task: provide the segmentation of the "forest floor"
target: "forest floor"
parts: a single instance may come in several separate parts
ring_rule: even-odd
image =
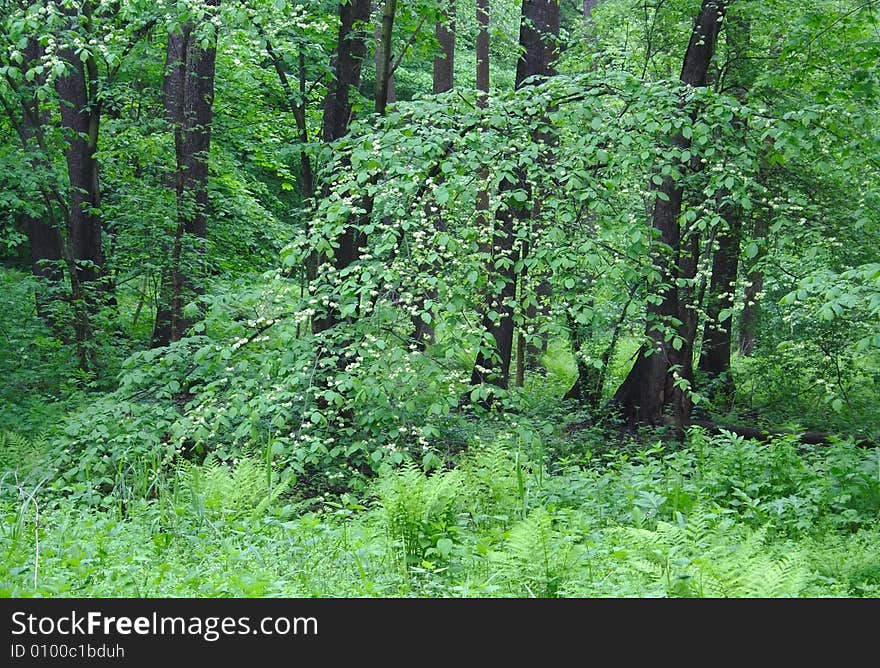
[[[292,484],[258,456],[241,457],[232,465],[209,460],[199,465],[180,460],[152,498],[89,505],[80,497],[58,493],[48,478],[5,473],[0,481],[0,596],[539,596],[880,596],[880,452],[845,443],[805,449],[789,436],[761,444],[726,433],[713,437],[695,428],[683,447],[658,440],[649,447],[591,444],[597,434],[574,434],[524,446],[515,426],[501,422],[487,440],[477,437],[456,468],[427,474],[413,465],[385,472],[359,493],[298,498]],[[16,446],[7,436],[6,452]]]
[[[271,449],[253,448],[222,460],[213,453],[200,460],[180,456],[109,481],[98,467],[109,456],[99,449],[113,425],[70,420],[99,397],[113,404],[115,394],[71,373],[68,352],[23,314],[16,280],[4,275],[6,301],[0,305],[0,324],[5,332],[0,420],[0,596],[156,597],[160,596],[611,597],[678,596],[880,596],[880,447],[863,447],[844,437],[823,445],[805,445],[792,435],[757,441],[691,427],[683,443],[656,429],[629,435],[571,403],[561,403],[565,362],[553,349],[524,391],[521,411],[504,414],[451,412],[430,444],[446,458],[427,467],[408,464],[382,467],[358,486],[324,491],[293,473]],[[68,453],[60,436],[69,424],[89,433],[87,450]],[[119,482],[145,480],[142,493]]]

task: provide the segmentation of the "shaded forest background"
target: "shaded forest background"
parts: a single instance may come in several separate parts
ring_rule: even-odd
[[[876,595],[880,582],[877,512],[880,507],[880,243],[880,3],[867,1],[641,0],[318,0],[54,1],[0,0],[0,282],[0,454],[6,557],[0,585],[8,593],[389,595]],[[79,541],[92,531],[109,541],[99,558]],[[154,578],[140,569],[158,558],[168,567]],[[49,573],[39,580],[40,532]],[[110,568],[119,581],[95,581],[98,568]],[[324,552],[329,566],[302,565]]]

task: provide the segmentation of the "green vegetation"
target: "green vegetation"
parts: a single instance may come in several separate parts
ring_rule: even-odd
[[[523,0],[292,0],[0,1],[0,596],[879,597],[880,576],[880,2],[749,0],[584,1]]]
[[[729,434],[710,437],[696,427],[683,448],[669,448],[658,442],[645,449],[608,450],[593,434],[579,438],[580,461],[547,463],[555,447],[571,448],[570,439],[552,435],[523,439],[521,424],[497,424],[494,438],[488,444],[476,435],[455,468],[426,473],[413,464],[385,471],[360,494],[293,499],[294,479],[257,454],[226,465],[215,460],[196,465],[180,461],[149,497],[119,492],[88,508],[82,498],[61,497],[37,483],[3,479],[3,555],[0,592],[17,596],[880,596],[879,456],[843,442],[805,455],[791,437],[760,446]],[[3,452],[18,456],[33,451],[28,441],[6,434]]]

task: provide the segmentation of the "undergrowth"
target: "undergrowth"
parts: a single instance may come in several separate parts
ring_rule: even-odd
[[[454,467],[428,470],[414,464],[384,470],[362,493],[304,498],[296,493],[297,478],[260,452],[227,462],[211,457],[198,464],[180,459],[146,496],[114,491],[117,502],[83,506],[84,495],[54,492],[31,454],[39,445],[14,434],[2,435],[0,459],[9,470],[0,483],[0,594],[7,596],[601,596],[767,597],[880,596],[880,451],[845,444],[805,450],[786,437],[764,445],[727,434],[713,437],[695,428],[682,448],[660,443],[638,451],[599,451],[578,463],[549,460],[543,438],[521,439],[514,430],[500,428],[493,440],[473,439]]]

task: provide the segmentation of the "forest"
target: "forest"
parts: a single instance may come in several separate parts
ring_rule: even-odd
[[[880,597],[880,0],[46,0],[0,0],[0,597],[574,597]]]

